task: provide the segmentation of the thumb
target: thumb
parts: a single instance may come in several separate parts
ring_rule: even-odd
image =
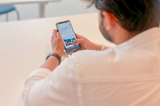
[[[84,42],[84,40],[82,39],[76,39],[74,43],[72,44],[75,45],[79,43],[80,43],[80,44]]]
[[[57,39],[62,39],[61,35],[58,31],[57,34]]]

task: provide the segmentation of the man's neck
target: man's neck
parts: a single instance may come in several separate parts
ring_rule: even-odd
[[[133,33],[125,32],[120,32],[119,31],[118,36],[114,36],[113,40],[116,45],[118,45],[127,41],[135,36],[137,36],[140,32]]]

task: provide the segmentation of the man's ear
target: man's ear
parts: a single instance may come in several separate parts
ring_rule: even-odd
[[[102,11],[104,12],[102,13],[104,17],[104,23],[105,21],[104,25],[106,22],[106,26],[105,24],[106,27],[106,30],[111,30],[114,26],[116,23],[116,16],[115,18],[114,14],[111,13],[106,11]]]

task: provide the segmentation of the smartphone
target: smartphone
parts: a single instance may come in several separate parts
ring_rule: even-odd
[[[75,51],[79,49],[80,49],[80,44],[74,45],[71,43],[75,42],[75,41],[77,38],[71,24],[69,20],[61,22],[60,22],[56,24],[56,26],[58,30],[59,34],[60,33],[64,43],[66,52],[69,53],[73,51]]]

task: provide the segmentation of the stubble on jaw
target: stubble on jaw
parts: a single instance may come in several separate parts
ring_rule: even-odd
[[[99,25],[99,29],[105,39],[113,43],[114,43],[114,42],[112,38],[106,29],[104,25],[104,16],[102,12],[101,10],[99,18],[99,22],[100,24]]]

